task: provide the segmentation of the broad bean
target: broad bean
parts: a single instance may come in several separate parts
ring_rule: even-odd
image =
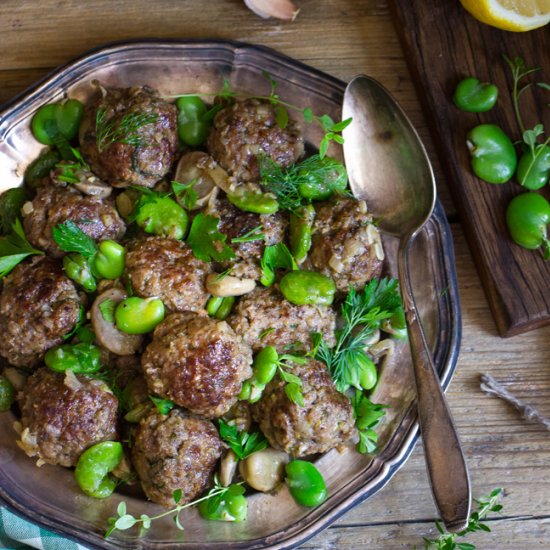
[[[292,496],[299,505],[310,507],[315,507],[322,503],[327,497],[327,491],[325,482],[323,476],[319,471],[312,463],[302,460],[292,460],[287,464],[285,468],[287,476],[286,481]]]
[[[91,293],[95,292],[97,288],[97,284],[94,275],[93,276],[92,263],[86,258],[78,253],[71,253],[63,257],[63,267],[67,276],[72,280],[83,287],[86,292]]]
[[[453,96],[453,100],[456,106],[462,110],[470,112],[484,112],[488,111],[495,105],[498,98],[498,89],[494,84],[488,83],[481,83],[477,78],[469,77],[460,82],[456,88]]]
[[[237,189],[236,191],[227,194],[227,199],[238,208],[244,211],[260,214],[273,214],[277,212],[279,208],[278,200],[273,196],[269,194],[246,189]]]
[[[69,369],[76,374],[92,374],[98,371],[101,367],[101,352],[99,348],[90,343],[82,342],[74,345],[66,344],[55,347],[47,351],[44,358],[45,363],[51,370],[62,373]]]
[[[4,412],[9,410],[15,400],[16,393],[15,389],[13,385],[3,374],[0,378],[0,412]]]
[[[327,306],[332,304],[336,290],[336,285],[332,279],[320,273],[311,271],[292,271],[283,276],[279,284],[280,289],[284,297],[289,301],[297,305],[322,305]]]
[[[303,261],[306,257],[311,247],[312,239],[311,241],[312,228],[315,217],[315,208],[311,205],[305,205],[290,215],[289,234],[290,250],[295,259],[299,262]]]
[[[519,161],[516,176],[519,183],[526,188],[530,190],[537,190],[543,187],[548,183],[550,176],[550,146],[544,144],[540,144],[534,148],[534,153],[530,150],[522,154]]]
[[[164,320],[165,310],[162,300],[155,298],[141,298],[136,296],[132,296],[120,302],[115,309],[115,319],[116,325],[119,330],[128,334],[144,334],[153,331],[158,324]]]
[[[198,506],[199,512],[202,517],[209,520],[237,522],[245,521],[247,515],[247,503],[245,495],[244,497],[245,489],[239,484],[234,484],[229,486],[228,490],[223,494],[221,499],[212,498],[201,501]]]
[[[126,251],[124,247],[115,241],[111,240],[105,240],[99,243],[97,252],[93,260],[93,269],[101,278],[113,280],[119,278],[123,273],[125,266],[125,257]]]

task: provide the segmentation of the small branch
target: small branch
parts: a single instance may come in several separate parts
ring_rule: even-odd
[[[522,415],[526,420],[540,424],[550,431],[550,419],[544,417],[539,413],[537,409],[530,405],[523,402],[507,390],[490,375],[488,374],[482,374],[480,388],[483,392],[489,395],[493,395],[501,398],[513,405]]]

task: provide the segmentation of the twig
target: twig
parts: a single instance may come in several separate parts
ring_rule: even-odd
[[[550,432],[550,419],[544,417],[539,413],[537,409],[530,405],[525,403],[516,397],[495,380],[490,374],[482,374],[480,388],[483,392],[489,395],[494,395],[505,400],[514,406],[522,415],[528,421],[538,423],[542,425]]]

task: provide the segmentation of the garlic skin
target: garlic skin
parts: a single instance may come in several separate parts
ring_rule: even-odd
[[[257,15],[265,19],[273,17],[281,20],[292,21],[296,18],[300,10],[295,6],[291,0],[243,0],[246,6]]]

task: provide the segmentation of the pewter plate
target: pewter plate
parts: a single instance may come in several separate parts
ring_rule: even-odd
[[[392,406],[380,429],[380,452],[374,457],[360,455],[351,448],[327,453],[315,462],[327,481],[329,498],[316,509],[306,509],[295,504],[285,487],[273,495],[256,494],[249,499],[248,521],[237,524],[203,521],[195,510],[186,510],[180,517],[186,530],[180,532],[170,518],[157,522],[141,537],[135,531],[126,531],[105,540],[103,536],[109,516],[114,515],[119,501],[126,500],[130,513],[154,515],[164,510],[157,505],[126,495],[116,494],[104,501],[88,498],[77,489],[71,470],[46,465],[39,468],[16,447],[12,412],[0,415],[0,499],[17,513],[36,523],[94,548],[168,549],[176,546],[184,550],[204,548],[219,549],[291,548],[300,544],[333,522],[350,508],[381,490],[408,458],[418,437],[412,368],[407,345],[401,344],[391,359],[385,363],[373,400]],[[97,80],[106,86],[150,85],[165,95],[189,93],[214,93],[221,90],[224,78],[229,80],[232,89],[245,93],[268,94],[271,86],[261,73],[267,70],[278,83],[277,91],[281,98],[302,108],[312,107],[316,114],[326,113],[339,120],[345,83],[267,48],[234,42],[210,41],[144,41],[113,44],[94,50],[60,68],[13,101],[0,114],[0,191],[20,185],[25,168],[43,147],[32,138],[29,122],[38,107],[68,96],[85,102],[92,92],[92,81]],[[411,272],[415,297],[443,386],[447,387],[456,365],[461,333],[460,311],[450,230],[440,203],[412,248]],[[397,244],[390,236],[384,236],[389,274],[394,272]],[[320,128],[302,123],[306,141],[315,146],[323,136]],[[329,154],[342,158],[342,150],[336,146]]]

